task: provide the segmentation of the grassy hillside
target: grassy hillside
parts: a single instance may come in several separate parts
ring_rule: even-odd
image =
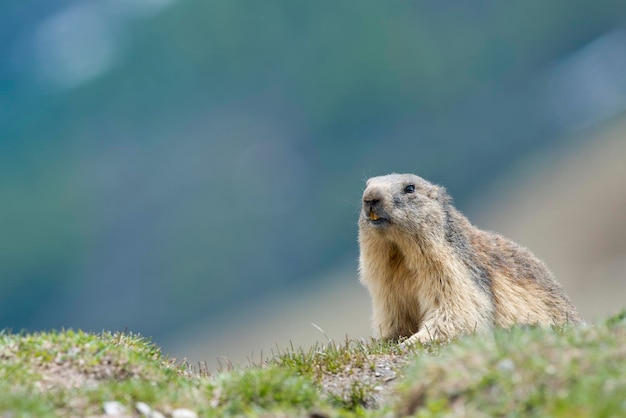
[[[304,350],[291,348],[276,353],[261,364],[233,367],[213,373],[168,359],[156,346],[138,335],[117,333],[90,334],[78,331],[26,334],[0,333],[0,416],[144,416],[148,417],[229,416],[381,416],[413,414],[422,417],[450,414],[456,416],[585,416],[606,417],[626,415],[626,315],[625,311],[600,324],[574,329],[519,328],[463,338],[446,345],[434,345],[406,350],[395,344],[373,341],[346,341]]]

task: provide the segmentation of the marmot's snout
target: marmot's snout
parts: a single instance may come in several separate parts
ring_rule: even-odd
[[[384,197],[383,192],[379,187],[368,187],[365,191],[363,197],[363,212],[365,217],[375,224],[380,224],[389,220],[384,210],[383,205],[384,204],[383,197]]]

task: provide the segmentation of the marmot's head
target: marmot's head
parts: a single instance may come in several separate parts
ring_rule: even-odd
[[[433,238],[441,238],[445,233],[444,229],[446,217],[445,208],[449,198],[444,188],[430,183],[422,178],[412,174],[391,174],[389,175],[370,178],[367,182],[362,201],[362,208],[359,221],[359,228],[362,233],[371,232],[383,235],[388,235],[390,239],[399,234],[403,235],[408,234],[426,239]]]

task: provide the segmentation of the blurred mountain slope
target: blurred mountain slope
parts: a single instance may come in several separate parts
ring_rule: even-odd
[[[624,307],[626,294],[626,119],[620,117],[601,128],[579,132],[574,141],[556,146],[513,168],[510,174],[494,181],[491,185],[492,190],[473,199],[471,212],[476,225],[499,232],[530,248],[548,264],[587,320],[595,320],[616,312]]]
[[[512,163],[565,139],[564,132],[575,123],[600,124],[608,115],[594,108],[610,99],[613,113],[623,105],[623,28],[626,23],[626,3],[609,0],[506,3],[484,2],[383,2],[371,0],[350,3],[273,0],[254,4],[232,1],[68,1],[4,2],[0,7],[0,227],[0,327],[35,329],[70,327],[92,330],[129,328],[160,341],[200,318],[212,316],[215,321],[282,288],[307,288],[307,279],[356,257],[356,218],[363,178],[392,171],[411,171],[447,186],[461,207],[484,183],[506,171]],[[598,46],[601,54],[580,54]]]
[[[329,338],[338,343],[348,337],[353,338],[368,337],[370,333],[370,306],[366,289],[358,282],[355,265],[347,262],[346,266],[338,267],[310,280],[303,286],[275,290],[222,315],[217,319],[212,317],[195,321],[191,326],[183,328],[164,341],[164,350],[179,359],[185,358],[193,365],[205,361],[210,369],[214,370],[229,363],[242,364],[252,360],[258,363],[261,359],[287,347],[312,347],[316,342],[327,343]]]

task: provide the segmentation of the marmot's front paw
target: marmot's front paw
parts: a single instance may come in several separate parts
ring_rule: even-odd
[[[440,340],[440,334],[435,327],[431,330],[425,327],[422,330],[414,334],[410,337],[402,342],[401,346],[405,348],[414,345],[418,343],[422,344],[429,343]]]

